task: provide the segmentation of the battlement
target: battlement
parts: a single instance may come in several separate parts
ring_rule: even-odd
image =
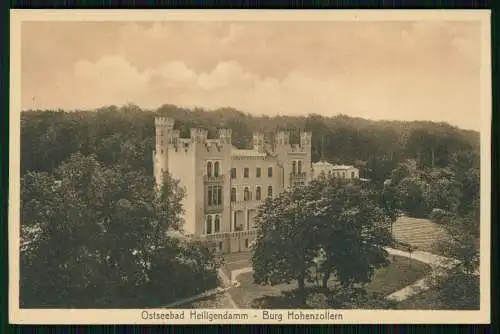
[[[221,142],[222,143],[227,144],[231,144],[232,132],[232,130],[230,129],[219,129],[218,131],[218,135]]]
[[[190,131],[190,138],[191,138],[193,142],[199,143],[203,143],[207,138],[208,134],[208,132],[206,129],[196,128],[191,128]]]
[[[223,144],[220,139],[207,139],[205,142],[205,147],[208,153],[209,152],[220,152],[222,148]]]
[[[264,141],[264,134],[260,132],[254,132],[253,135],[253,139],[254,143],[256,141]]]
[[[290,132],[288,131],[281,131],[277,132],[275,137],[276,145],[289,145],[290,143]]]
[[[300,145],[303,147],[310,146],[311,144],[312,133],[308,131],[306,132],[301,132],[300,135]]]
[[[312,136],[312,132],[308,131],[304,131],[300,133],[300,137],[301,139],[304,138],[311,138]]]
[[[170,143],[174,145],[178,145],[179,144],[180,134],[180,130],[172,130],[170,134]]]
[[[174,121],[170,118],[162,116],[156,116],[155,119],[155,126],[158,127],[166,127],[170,129],[173,129],[174,123]]]
[[[260,132],[254,132],[253,135],[253,149],[259,152],[263,152],[264,150],[264,134]]]
[[[176,138],[176,143],[169,146],[169,154],[180,154],[182,155],[191,154],[195,151],[190,138]],[[174,140],[174,138],[171,139]]]

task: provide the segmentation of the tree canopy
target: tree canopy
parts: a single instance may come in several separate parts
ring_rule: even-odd
[[[328,283],[332,273],[342,287],[349,289],[356,285],[370,282],[375,269],[387,265],[387,254],[383,247],[391,245],[392,239],[385,226],[385,222],[391,220],[388,211],[378,205],[378,198],[370,189],[364,189],[360,183],[348,183],[332,178],[320,178],[303,187],[297,187],[285,192],[275,199],[268,199],[260,209],[257,217],[258,235],[252,260],[254,270],[253,275],[256,283],[272,285],[297,281],[299,293],[305,296],[305,285],[307,281],[314,281],[316,275],[322,275],[322,289],[329,289]]]
[[[232,140],[234,145],[241,148],[251,143],[252,131],[260,131],[270,138],[277,130],[289,130],[306,129],[312,131],[312,161],[325,160],[335,163],[352,164],[362,167],[368,162],[385,166],[380,168],[367,167],[366,177],[381,180],[389,178],[392,167],[405,159],[416,159],[419,166],[438,167],[447,166],[457,152],[479,151],[479,136],[477,132],[462,130],[444,123],[420,122],[374,121],[340,115],[332,117],[325,117],[313,114],[301,117],[283,116],[252,116],[230,108],[211,110],[196,108],[192,110],[166,105],[154,110],[143,110],[133,105],[119,107],[112,106],[94,110],[65,112],[43,111],[24,111],[21,115],[22,172],[29,170],[50,172],[73,153],[95,154],[99,161],[106,164],[125,163],[135,168],[144,168],[148,174],[152,174],[152,152],[154,145],[154,112],[161,112],[176,121],[175,127],[180,130],[182,136],[188,136],[190,127],[203,127],[209,130],[209,136],[215,136],[217,128],[224,127],[231,128],[233,132]],[[293,132],[292,141],[298,141],[298,132]]]
[[[175,234],[183,228],[181,200],[184,194],[176,181],[167,176],[163,187],[157,193],[153,178],[144,173],[123,165],[105,166],[92,155],[88,156],[76,153],[63,162],[51,175],[45,172],[28,172],[22,177],[21,294],[21,304],[25,307],[136,307],[150,303],[165,303],[216,285],[218,261],[207,245],[181,239]]]

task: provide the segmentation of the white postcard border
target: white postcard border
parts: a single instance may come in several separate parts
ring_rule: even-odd
[[[490,228],[491,154],[490,150],[491,132],[491,54],[490,31],[490,11],[486,10],[344,10],[340,11],[326,10],[296,10],[292,11],[278,10],[87,10],[11,10],[10,35],[11,40],[10,51],[11,70],[10,75],[10,140],[9,163],[10,170],[9,197],[9,321],[15,324],[233,324],[352,324],[412,323],[417,324],[447,323],[451,324],[490,323]],[[208,319],[190,319],[191,309],[176,309],[171,312],[184,312],[184,320],[166,319],[143,319],[142,310],[86,309],[58,309],[46,310],[20,309],[19,305],[20,187],[20,120],[21,98],[21,24],[25,21],[164,21],[164,20],[177,21],[351,21],[404,21],[427,20],[450,21],[482,21],[481,114],[481,261],[480,270],[481,292],[480,311],[403,310],[327,310],[332,314],[341,314],[334,320],[289,320],[286,316],[290,310],[268,310],[283,314],[283,321],[263,320],[263,310],[244,310],[200,309],[194,311],[215,314],[248,314],[248,319],[233,320],[229,319],[220,319],[212,321]],[[324,314],[326,310],[302,310],[310,314]],[[167,309],[152,310],[148,308],[148,312],[169,313]]]

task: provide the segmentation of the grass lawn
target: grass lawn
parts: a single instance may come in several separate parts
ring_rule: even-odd
[[[388,267],[377,270],[374,277],[373,281],[365,286],[366,291],[370,293],[380,293],[384,295],[388,295],[412,283],[421,278],[431,270],[430,266],[421,262],[398,256],[389,256],[391,262]],[[283,299],[287,293],[297,289],[296,281],[289,284],[282,284],[274,286],[261,286],[254,283],[252,273],[246,273],[239,275],[236,279],[242,284],[237,288],[231,289],[229,292],[235,302],[241,308],[275,308],[279,307],[283,308],[290,307],[295,307],[292,305],[283,305],[287,303]],[[333,277],[329,280],[329,285],[333,288],[336,283]]]
[[[188,308],[201,309],[205,308],[208,309],[213,308],[224,309],[228,309],[232,308],[232,304],[229,302],[229,298],[226,291],[226,293],[221,293],[206,297],[192,302],[187,304],[181,305],[174,308]]]
[[[423,310],[450,309],[440,301],[437,296],[437,292],[431,289],[418,294],[398,303],[398,309],[405,310],[414,310],[418,309]]]
[[[240,252],[242,253],[238,253],[228,254],[224,256],[224,265],[223,269],[227,276],[229,277],[231,271],[252,266],[251,259],[253,253],[251,252]]]

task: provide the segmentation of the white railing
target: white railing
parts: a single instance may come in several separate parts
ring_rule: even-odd
[[[236,231],[230,232],[223,232],[205,235],[201,236],[203,238],[207,240],[213,241],[217,240],[217,241],[221,240],[232,239],[245,238],[243,237],[255,236],[257,235],[257,231],[258,230],[255,229],[251,230]]]
[[[246,208],[247,209],[255,209],[263,203],[264,201],[262,198],[261,200],[257,200],[239,201],[231,202],[231,210],[242,210]]]
[[[213,176],[204,175],[204,182],[209,183],[216,183],[223,182],[224,180],[224,175]]]

